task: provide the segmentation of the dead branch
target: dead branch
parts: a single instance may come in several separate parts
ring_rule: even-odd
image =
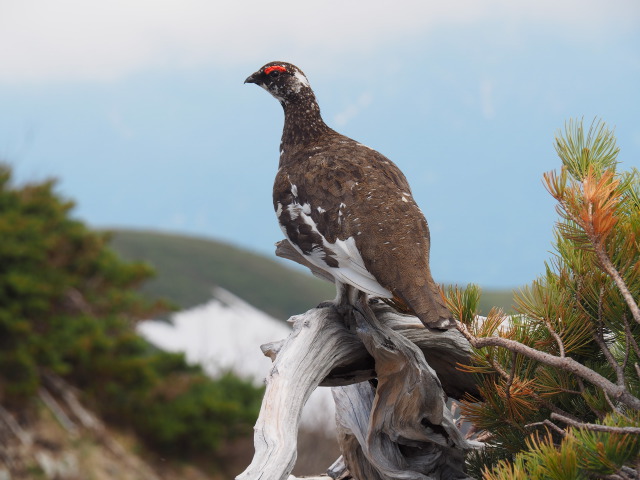
[[[551,323],[548,319],[544,319],[544,322],[547,328],[556,342],[557,346],[558,346],[559,350],[560,357],[564,358],[565,356],[565,349],[564,344],[560,335],[556,332]]]
[[[563,437],[567,435],[566,431],[556,425],[548,419],[545,419],[545,420],[541,422],[537,422],[525,425],[525,428],[531,428],[539,426],[545,426],[550,428],[557,432],[559,435],[563,436]]]
[[[68,432],[74,436],[77,432],[77,428],[75,424],[68,416],[62,408],[48,391],[46,388],[42,387],[38,391],[38,396],[51,412],[62,427]]]
[[[640,435],[640,427],[618,427],[595,424],[579,422],[567,417],[552,412],[551,418],[562,422],[577,428],[583,428],[594,431],[619,434],[633,434]]]
[[[55,392],[57,396],[63,400],[68,408],[83,427],[93,430],[99,428],[99,422],[80,402],[77,397],[73,393],[70,386],[59,377],[50,373],[45,372],[41,372],[41,377],[45,386]]]
[[[604,286],[601,286],[598,301],[598,323],[592,335],[596,343],[603,353],[607,361],[616,374],[617,382],[619,386],[625,386],[625,376],[623,367],[616,360],[606,344],[603,332],[603,319],[602,321],[603,313],[602,311],[603,307],[603,302],[605,291]]]
[[[20,441],[21,445],[26,446],[31,446],[33,442],[31,435],[21,427],[12,414],[8,411],[0,404],[0,419],[11,433]]]

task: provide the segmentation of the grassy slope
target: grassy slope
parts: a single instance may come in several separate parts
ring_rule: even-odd
[[[223,243],[211,240],[170,234],[142,231],[119,230],[113,232],[112,246],[124,259],[145,261],[156,269],[157,276],[142,288],[146,293],[167,298],[180,307],[187,308],[204,302],[211,298],[212,288],[218,286],[225,288],[260,309],[278,318],[285,319],[292,315],[302,313],[323,301],[335,297],[335,290],[333,286],[304,273],[290,269],[280,263],[257,254]]]
[[[336,294],[333,286],[310,275],[287,267],[281,263],[266,257],[214,240],[146,231],[114,230],[111,246],[125,259],[143,261],[152,265],[156,270],[157,276],[142,288],[151,295],[167,298],[181,308],[188,308],[204,302],[211,298],[212,287],[217,286],[225,288],[260,309],[278,318],[284,319],[306,311],[324,300],[332,299]],[[486,314],[493,305],[510,310],[512,295],[510,291],[484,291],[481,302],[481,311]]]

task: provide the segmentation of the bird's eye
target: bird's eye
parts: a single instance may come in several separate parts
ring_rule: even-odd
[[[278,77],[280,75],[280,71],[278,70],[274,70],[268,73],[270,74],[267,74],[271,77]]]

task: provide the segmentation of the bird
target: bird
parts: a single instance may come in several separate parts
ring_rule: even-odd
[[[337,295],[333,305],[355,305],[360,301],[377,297],[403,313],[417,316],[427,328],[445,330],[455,327],[455,322],[436,283],[432,277],[429,264],[430,234],[426,219],[413,197],[408,181],[398,167],[381,153],[333,130],[323,120],[316,97],[306,76],[300,68],[288,62],[275,61],[266,64],[244,80],[262,87],[280,102],[284,110],[284,124],[280,147],[279,164],[273,187],[273,205],[282,231],[294,248],[312,265],[332,275],[336,283]]]

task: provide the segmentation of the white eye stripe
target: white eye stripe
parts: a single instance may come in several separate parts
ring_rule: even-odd
[[[311,87],[310,86],[308,79],[301,73],[297,71],[296,71],[294,75],[298,80],[300,83],[307,87]]]

